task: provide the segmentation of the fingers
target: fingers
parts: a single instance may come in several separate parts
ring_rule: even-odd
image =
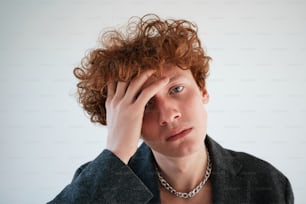
[[[108,95],[107,97],[109,101],[112,100],[120,101],[120,100],[124,99],[127,103],[131,104],[137,100],[139,96],[144,97],[140,100],[138,100],[138,103],[142,103],[142,105],[145,105],[149,100],[151,98],[158,92],[158,90],[170,80],[166,78],[162,79],[157,79],[159,80],[153,79],[152,81],[148,80],[152,75],[155,71],[156,70],[148,70],[144,72],[139,76],[134,79],[129,83],[127,82],[114,82],[109,83],[108,88]],[[148,82],[148,84],[145,83]]]
[[[133,102],[141,90],[141,89],[146,81],[150,78],[155,71],[156,70],[148,70],[144,72],[140,75],[140,76],[131,81],[130,85],[129,86],[126,91],[126,96],[128,101]]]
[[[107,89],[107,98],[108,100],[112,100],[115,97],[119,99],[123,97],[124,97],[128,83],[126,82],[118,82],[112,81],[110,82],[109,83]]]
[[[144,107],[153,96],[157,94],[159,90],[160,90],[169,83],[169,79],[168,77],[157,80],[156,82],[152,83],[142,90],[140,94],[136,100],[135,103],[138,103],[137,106]]]
[[[107,99],[112,99],[114,97],[116,89],[115,83],[116,82],[112,81],[108,83],[107,88]]]
[[[126,93],[127,85],[128,87],[128,82],[118,82],[117,85],[115,95],[116,98],[120,99],[124,97]]]

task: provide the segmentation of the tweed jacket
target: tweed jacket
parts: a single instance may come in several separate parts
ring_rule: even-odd
[[[64,188],[49,204],[100,204],[104,203],[115,204],[119,203],[130,204],[153,204],[160,203],[159,182],[155,169],[154,158],[151,150],[144,142],[138,149],[127,165],[126,165],[117,157],[112,152],[105,150],[94,160],[83,165],[77,170],[71,183]],[[270,164],[246,153],[236,152],[225,149],[207,135],[205,142],[211,157],[212,165],[212,171],[211,178],[213,189],[213,204],[290,204],[294,203],[293,194],[290,183],[284,175]]]

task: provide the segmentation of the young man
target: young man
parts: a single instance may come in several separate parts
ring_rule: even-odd
[[[130,20],[125,33],[117,31],[106,32],[102,37],[102,47],[94,50],[83,59],[81,67],[75,69],[74,75],[79,79],[78,90],[80,101],[92,120],[108,127],[107,144],[106,149],[94,160],[80,167],[77,171],[72,181],[51,203],[185,203],[293,203],[293,193],[288,179],[280,172],[268,163],[248,154],[226,150],[209,137],[206,132],[207,124],[207,114],[205,107],[209,100],[209,96],[205,84],[205,80],[208,74],[210,57],[204,52],[197,34],[197,27],[187,20],[163,20],[155,15],[147,15],[141,18],[134,18]],[[138,148],[139,139],[143,139],[144,143]]]

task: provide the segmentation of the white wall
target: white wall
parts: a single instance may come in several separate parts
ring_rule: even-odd
[[[30,0],[26,1],[2,0],[0,4],[0,20],[1,24],[0,41],[1,62],[0,83],[1,98],[0,103],[0,157],[1,161],[0,176],[0,203],[22,203],[27,204],[44,203],[52,198],[69,183],[76,168],[83,163],[94,158],[101,152],[105,145],[106,129],[90,123],[88,118],[77,103],[74,95],[76,81],[71,72],[84,55],[86,50],[95,46],[98,35],[103,28],[125,24],[129,17],[154,12],[163,17],[185,18],[198,23],[202,40],[213,60],[208,85],[211,97],[209,108],[209,134],[224,146],[236,150],[249,152],[269,161],[287,175],[292,183],[297,203],[305,203],[306,146],[306,93],[304,89],[306,85],[306,2],[301,0],[198,0],[182,1],[174,0],[144,1],[138,0],[130,1],[100,0],[93,1],[79,0]]]

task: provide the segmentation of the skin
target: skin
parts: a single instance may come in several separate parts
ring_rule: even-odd
[[[142,137],[146,143],[150,146],[155,154],[161,154],[170,157],[182,157],[187,156],[203,148],[203,142],[206,134],[207,118],[207,114],[203,104],[207,103],[208,99],[206,90],[200,90],[193,77],[190,70],[183,70],[177,67],[170,66],[163,72],[163,76],[169,78],[169,83],[157,92],[150,100],[145,111],[142,126]],[[171,136],[183,130],[191,132],[187,136],[171,142]],[[153,79],[149,79],[145,84],[150,84]]]
[[[152,77],[154,70],[146,71],[129,83],[124,82],[110,83],[108,87],[108,95],[106,103],[108,127],[108,131],[107,148],[120,158],[123,162],[127,164],[132,155],[136,152],[140,137],[151,148],[159,168],[164,178],[177,190],[183,192],[187,192],[194,188],[203,178],[205,169],[207,165],[207,155],[204,141],[206,133],[207,121],[207,114],[204,106],[208,103],[209,97],[206,89],[200,89],[194,79],[190,70],[183,70],[175,66],[168,65],[164,70],[161,78]],[[178,199],[170,196],[161,191],[161,199],[165,202],[169,199]],[[209,198],[209,186],[206,191],[205,188],[199,193]],[[201,198],[201,195],[191,199]],[[181,199],[177,202],[183,202]]]
[[[151,98],[164,86],[168,83],[169,79],[167,78],[163,78],[151,84],[144,88],[142,88],[143,84],[147,81],[154,72],[153,70],[143,72],[139,77],[133,79],[130,83],[124,82],[111,82],[108,86],[108,94],[106,104],[107,115],[106,117],[108,124],[107,148],[120,158],[126,165],[131,157],[136,151],[141,134],[142,123],[145,107],[149,100]],[[129,120],[129,123],[125,122]]]

